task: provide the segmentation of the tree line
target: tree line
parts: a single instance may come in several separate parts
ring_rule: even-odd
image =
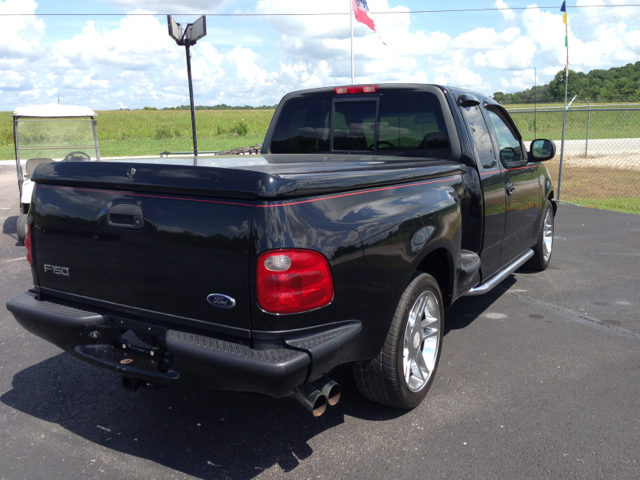
[[[568,93],[569,100],[576,94],[581,99],[587,98],[591,101],[602,102],[614,101],[623,102],[631,102],[640,101],[640,61],[621,67],[616,67],[606,70],[591,70],[588,74],[569,70]],[[550,83],[513,93],[496,92],[492,95],[494,99],[503,104],[518,104],[563,102],[565,95],[565,77],[563,71],[559,71]]]
[[[275,110],[278,104],[270,106],[265,105],[257,107],[249,106],[248,105],[242,106],[231,106],[224,104],[218,104],[220,105],[206,106],[195,106],[195,110]],[[182,105],[177,107],[166,107],[161,110],[190,110],[191,107],[188,105]]]
[[[220,105],[206,106],[195,106],[195,110],[275,110],[278,105],[274,105],[270,106],[266,105],[255,107],[246,105],[244,106],[229,106],[225,104],[218,104]],[[146,106],[141,109],[142,110],[152,111],[163,110],[190,110],[190,105],[183,105],[176,107],[167,107],[161,108]],[[132,109],[126,108],[121,108],[118,110],[130,110]]]

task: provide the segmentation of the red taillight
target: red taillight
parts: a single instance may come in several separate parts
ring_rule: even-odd
[[[284,249],[270,251],[262,254],[258,259],[257,272],[257,297],[260,307],[264,310],[271,313],[298,313],[315,309],[327,305],[332,301],[334,293],[331,271],[328,262],[324,256],[318,252],[306,250]]]
[[[335,87],[333,91],[337,94],[345,94],[368,93],[376,93],[378,90],[378,85],[361,85],[357,86],[353,86]]]
[[[33,258],[32,255],[32,250],[31,235],[30,226],[28,222],[26,224],[26,234],[24,242],[24,244],[27,250],[27,253],[26,258],[29,264],[32,265]]]

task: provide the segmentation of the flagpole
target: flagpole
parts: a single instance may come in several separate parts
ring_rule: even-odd
[[[537,139],[537,67],[534,67],[534,139]]]
[[[561,186],[562,180],[563,162],[567,116],[568,109],[567,105],[568,95],[569,62],[568,32],[568,18],[566,10],[566,1],[563,2],[564,16],[564,21],[566,29],[565,43],[567,52],[565,72],[565,90],[564,113],[561,148],[558,184],[558,201],[561,201]]]
[[[353,0],[349,0],[350,4],[350,31],[351,53],[351,84],[354,85],[354,62],[353,39]]]

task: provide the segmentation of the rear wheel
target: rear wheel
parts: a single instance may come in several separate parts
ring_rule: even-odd
[[[417,274],[405,290],[398,305],[382,350],[376,358],[356,365],[354,371],[356,382],[361,393],[370,400],[398,408],[409,409],[418,405],[425,397],[433,381],[439,360],[441,347],[444,315],[442,296],[438,285],[434,278],[427,274]]]
[[[542,215],[542,220],[539,227],[537,241],[533,248],[534,255],[525,265],[525,267],[536,271],[544,271],[548,266],[550,262],[552,252],[554,235],[554,212],[551,202],[547,200]]]
[[[24,244],[24,241],[26,237],[27,231],[27,220],[28,214],[20,214],[17,219],[16,228],[17,232],[17,236],[20,243]]]

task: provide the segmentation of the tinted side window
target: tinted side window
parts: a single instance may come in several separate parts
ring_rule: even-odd
[[[439,101],[434,95],[427,93],[417,93],[413,94],[383,94],[380,98],[380,115],[378,145],[378,153],[386,155],[421,156],[444,158],[451,154],[449,139]]]
[[[375,131],[376,102],[336,102],[335,105],[333,149],[339,151],[366,151],[373,150]]]
[[[492,111],[488,111],[489,117],[494,128],[500,149],[500,157],[503,163],[507,164],[511,162],[518,162],[524,159],[523,151],[521,144],[509,127],[498,114]]]
[[[316,153],[329,151],[329,123],[331,107],[331,97],[314,97],[294,99],[286,103],[279,117],[271,145],[271,153]]]
[[[484,168],[492,168],[496,163],[490,135],[483,116],[478,106],[474,106],[472,107],[467,107],[463,109],[468,123],[471,130],[477,153],[479,160]]]

